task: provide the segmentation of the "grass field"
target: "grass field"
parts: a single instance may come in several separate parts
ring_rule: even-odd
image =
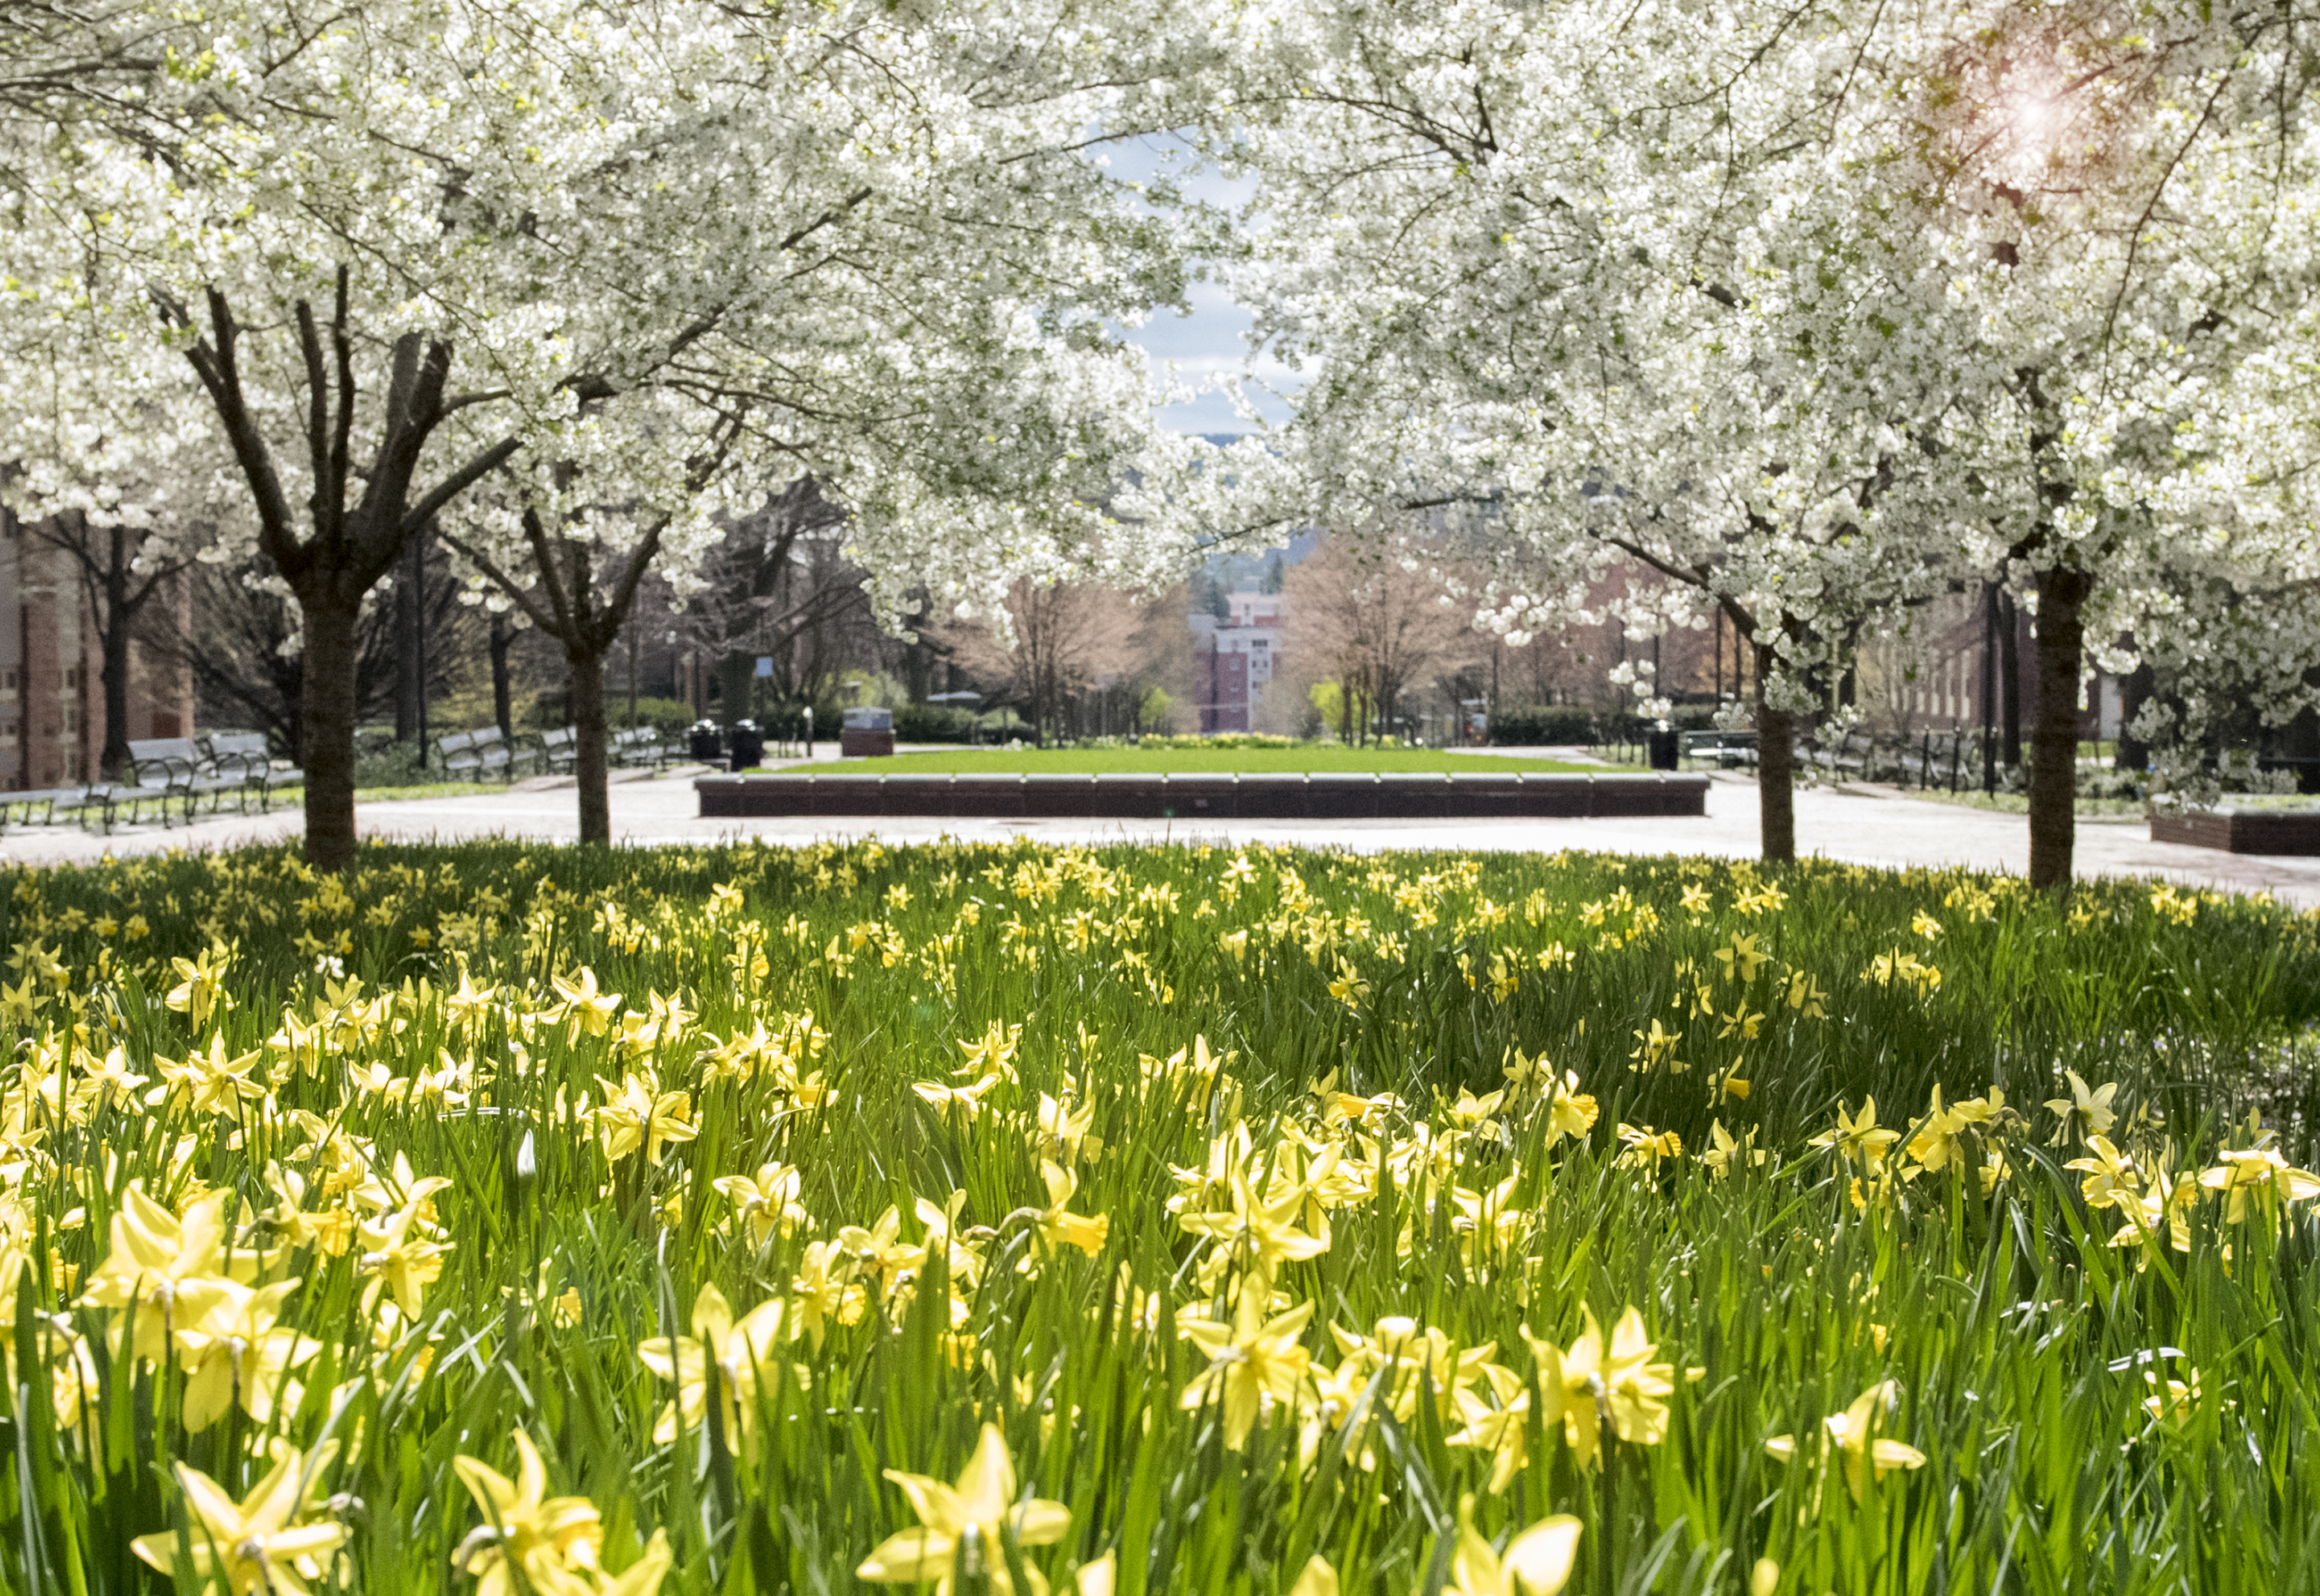
[[[865,845],[635,851],[370,847],[346,879],[317,879],[285,849],[0,873],[1,1013],[18,1066],[2,1098],[0,1589],[268,1591],[635,1596],[946,1582],[948,1591],[1121,1592],[2277,1592],[2320,1585],[2320,1239],[2312,1215],[2320,920],[2260,902],[2111,883],[2053,902],[2004,878],[1714,861]]]
[[[1231,772],[1243,773],[1526,771],[1567,772],[1597,768],[1590,765],[1420,748],[1364,748],[1329,744],[1310,744],[1282,748],[1175,748],[1150,750],[1122,747],[1087,748],[960,749],[847,760],[838,769],[849,774],[1140,774]],[[814,766],[799,774],[833,774],[829,767]]]

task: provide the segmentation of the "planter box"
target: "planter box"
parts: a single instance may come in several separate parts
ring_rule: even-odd
[[[1591,816],[1635,818],[1704,813],[1705,777],[1693,778],[1701,784],[1695,793],[1677,784],[1680,779],[1658,775],[1628,776],[1618,775],[1593,778]]]
[[[1308,819],[1309,778],[1300,775],[1266,775],[1244,777],[1237,784],[1236,797],[1239,819]]]
[[[1093,816],[1095,777],[1083,775],[1036,774],[1022,777],[1023,813],[1026,817],[1086,819]]]
[[[1092,812],[1096,818],[1158,819],[1164,806],[1165,775],[1109,773],[1096,775],[1092,784]]]
[[[893,775],[883,777],[880,813],[891,817],[925,817],[949,818],[953,813],[953,778],[947,775]]]
[[[1378,775],[1378,813],[1382,819],[1441,819],[1450,814],[1450,782],[1446,775],[1411,773],[1390,773]]]
[[[1451,774],[1447,784],[1447,813],[1456,818],[1485,818],[1522,814],[1523,776],[1518,773],[1459,773]]]
[[[951,814],[962,818],[1014,818],[1025,815],[1024,778],[1019,775],[959,775],[953,779]]]
[[[1700,816],[1709,783],[1705,775],[1612,775],[1475,772],[1453,775],[1349,773],[1153,775],[709,775],[694,780],[704,818],[864,817],[1319,821]],[[2194,840],[2161,835],[2161,824],[2250,826],[2246,839],[2200,843],[2241,851],[2320,854],[2320,815],[2185,816],[2181,821],[2152,821],[2155,840]]]
[[[882,778],[873,775],[820,775],[805,778],[811,789],[811,813],[817,816],[876,816],[884,813]],[[765,779],[774,782],[794,781],[802,778],[775,775]]]
[[[1165,778],[1161,812],[1164,819],[1186,820],[1238,818],[1237,782],[1232,775],[1171,775]]]
[[[840,750],[843,757],[892,757],[895,750],[895,738],[892,730],[868,730],[847,728],[840,732]]]
[[[2151,816],[2150,840],[2217,849],[2238,854],[2320,857],[2320,811],[2291,812],[2221,812]]]
[[[1303,818],[1320,820],[1372,819],[1381,815],[1380,777],[1369,773],[1317,773],[1302,778]],[[1276,783],[1288,784],[1300,778],[1264,776],[1248,778],[1253,789],[1268,790]],[[1296,790],[1283,785],[1284,793]]]
[[[1525,773],[1520,775],[1515,812],[1526,818],[1582,818],[1593,813],[1593,776],[1554,773]],[[1704,782],[1701,794],[1704,804]]]

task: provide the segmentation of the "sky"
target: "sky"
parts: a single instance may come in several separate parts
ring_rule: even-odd
[[[1268,357],[1251,364],[1244,335],[1252,328],[1252,319],[1219,283],[1199,281],[1189,287],[1190,315],[1161,312],[1140,327],[1122,331],[1150,355],[1155,389],[1166,364],[1174,361],[1179,382],[1204,390],[1214,378],[1242,372],[1282,391],[1294,391],[1299,376]],[[1206,390],[1188,403],[1160,407],[1156,413],[1163,424],[1179,432],[1234,433],[1247,430],[1228,394]],[[1183,146],[1165,136],[1112,145],[1107,151],[1110,170],[1120,177],[1143,181],[1161,173],[1181,171],[1184,159]],[[1203,173],[1183,184],[1190,195],[1212,204],[1233,206],[1246,202],[1253,186]],[[1287,408],[1252,385],[1248,392],[1269,419],[1284,419]]]

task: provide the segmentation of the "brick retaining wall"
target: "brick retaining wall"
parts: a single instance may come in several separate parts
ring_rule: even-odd
[[[2225,812],[2151,816],[2150,840],[2212,848],[2237,854],[2320,857],[2320,812]]]
[[[694,780],[702,818],[836,817],[1308,820],[1608,817],[1695,817],[1703,815],[1708,778],[1697,775],[1479,774],[1390,773],[1106,775],[710,775]]]

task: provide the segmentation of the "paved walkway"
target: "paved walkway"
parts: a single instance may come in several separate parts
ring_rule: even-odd
[[[1023,835],[1054,842],[1196,840],[1293,843],[1369,851],[1403,848],[1488,850],[1592,849],[1633,854],[1680,852],[1747,858],[1758,853],[1758,796],[1752,778],[1722,773],[1711,784],[1705,818],[1298,822],[1263,821],[1167,822],[1001,820],[700,819],[690,769],[654,777],[624,774],[611,789],[614,837],[631,845],[711,840],[748,835],[784,843],[872,835],[901,843],[944,837],[1001,841]],[[1870,866],[1962,866],[2020,873],[2027,864],[2025,819],[1914,799],[1883,788],[1806,789],[1797,795],[1799,851]],[[2320,907],[2320,858],[2258,857],[2149,841],[2144,822],[2081,820],[2077,848],[2080,874],[2162,877],[2179,884],[2244,892],[2267,891],[2297,907]],[[451,798],[361,804],[357,821],[363,834],[446,841],[494,836],[569,841],[576,835],[576,805],[571,778],[539,778]],[[124,826],[107,838],[62,826],[10,829],[0,839],[0,862],[91,862],[104,857],[183,848],[221,848],[296,836],[301,821],[295,809],[267,814],[205,816],[189,827]]]

